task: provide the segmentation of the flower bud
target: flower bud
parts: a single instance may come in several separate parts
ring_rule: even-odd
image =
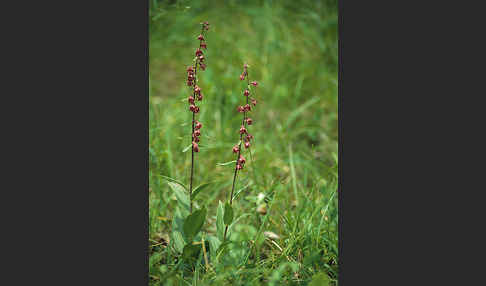
[[[194,104],[194,97],[193,96],[189,96],[188,99],[188,103],[193,104]]]
[[[246,121],[248,125],[252,125],[252,119],[251,118],[247,118]]]
[[[239,131],[240,134],[244,134],[245,133],[246,135],[247,131],[246,128],[243,126],[242,125]]]
[[[244,92],[244,96],[249,96],[249,90],[245,90]]]
[[[239,149],[238,145],[235,145],[232,150],[234,154],[235,153],[238,153]]]
[[[195,124],[196,122],[195,127],[195,129],[201,129],[202,128],[202,124],[200,122],[196,121]]]

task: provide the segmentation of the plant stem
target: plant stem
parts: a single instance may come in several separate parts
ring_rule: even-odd
[[[240,140],[239,145],[237,159],[236,157],[235,169],[230,197],[230,206],[232,206],[233,195],[235,187],[236,180],[238,171],[237,164],[238,166],[238,161],[240,157],[241,151],[241,147],[243,139],[243,134],[244,133],[240,134]],[[244,116],[242,121],[242,125],[246,128],[246,109],[244,112]],[[226,225],[223,240],[224,241],[226,240],[226,236],[228,228],[228,225]],[[248,71],[246,75],[247,77],[247,89],[250,85]],[[248,97],[250,96],[246,96],[246,104],[248,104]]]

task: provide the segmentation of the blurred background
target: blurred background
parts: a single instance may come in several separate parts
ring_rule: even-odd
[[[199,45],[200,22],[209,21],[210,27],[205,36],[208,50],[204,50],[207,67],[205,71],[198,71],[198,83],[204,95],[198,119],[203,125],[199,152],[195,156],[195,185],[205,182],[216,182],[213,186],[199,195],[195,205],[208,207],[208,220],[204,228],[209,233],[214,231],[214,218],[218,201],[225,201],[231,189],[234,165],[217,165],[236,159],[231,150],[238,141],[242,115],[236,111],[237,105],[243,105],[246,82],[239,79],[244,63],[248,63],[250,80],[258,81],[259,85],[253,94],[258,101],[249,116],[254,120],[248,131],[254,135],[251,158],[248,152],[243,153],[248,162],[239,176],[237,189],[247,186],[235,203],[235,217],[248,213],[241,221],[232,238],[242,240],[251,238],[262,224],[262,206],[272,213],[271,219],[265,221],[264,229],[280,235],[283,245],[293,230],[288,227],[301,228],[300,223],[320,228],[325,220],[327,233],[306,233],[301,240],[293,242],[295,249],[287,254],[298,259],[312,256],[312,252],[323,254],[315,261],[309,262],[314,270],[325,269],[331,278],[337,278],[337,195],[331,200],[337,188],[338,115],[338,13],[337,0],[331,1],[164,1],[150,0],[149,44],[150,102],[149,109],[150,123],[150,237],[152,241],[169,240],[170,222],[177,201],[160,175],[170,176],[188,184],[192,151],[182,152],[191,142],[191,113],[188,109],[187,97],[192,93],[186,82],[186,67],[191,65],[195,50]],[[312,240],[312,235],[325,238],[316,242]]]

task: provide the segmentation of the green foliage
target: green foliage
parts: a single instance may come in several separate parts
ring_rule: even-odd
[[[150,285],[281,285],[310,285],[322,283],[327,276],[330,285],[337,285],[338,269],[338,209],[337,176],[338,128],[337,99],[338,83],[337,1],[262,1],[258,0],[240,1],[172,1],[150,0],[149,45],[149,236],[151,245],[160,244],[162,237],[169,243],[151,247],[149,269]],[[193,215],[204,206],[207,211],[201,227],[188,223],[193,241],[187,240],[185,226],[189,218],[189,184],[191,156],[191,114],[188,110],[187,97],[190,91],[185,82],[187,66],[192,63],[201,21],[210,21],[210,29],[205,36],[208,49],[204,51],[208,69],[198,73],[198,83],[204,95],[198,119],[203,125],[199,152],[194,154]],[[243,149],[247,164],[238,174],[231,210],[240,216],[231,218],[231,241],[222,244],[226,218],[230,216],[223,203],[229,200],[235,161],[231,148],[239,141],[238,132],[242,116],[235,110],[244,98],[242,94],[245,84],[238,79],[246,61],[249,65],[249,79],[258,81],[259,85],[250,91],[259,102],[250,114],[254,123],[248,129],[255,138],[250,149]],[[207,270],[201,244],[193,245],[203,239],[207,241],[207,259],[211,269]],[[279,238],[271,239],[264,232],[276,233]]]
[[[231,205],[230,205],[228,201],[225,205],[224,214],[223,220],[225,225],[230,225],[232,223],[233,219],[233,210]]]
[[[206,208],[204,207],[200,210],[194,211],[193,213],[188,216],[184,222],[183,228],[187,241],[192,242],[192,240],[195,236],[201,229],[204,223],[206,216]]]

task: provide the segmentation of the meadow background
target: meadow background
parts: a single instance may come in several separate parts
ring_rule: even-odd
[[[322,285],[326,279],[332,285],[337,285],[338,267],[337,151],[338,147],[338,1],[150,1],[149,23],[149,189],[149,272],[151,285]],[[233,204],[237,221],[231,234],[232,246],[226,258],[216,265],[211,262],[212,271],[204,271],[203,261],[194,269],[186,269],[184,273],[170,273],[180,256],[171,244],[171,230],[177,199],[162,175],[174,178],[188,184],[192,152],[182,152],[191,142],[191,113],[188,109],[187,97],[192,93],[186,83],[186,67],[190,65],[199,42],[196,38],[202,21],[209,21],[210,29],[206,34],[207,49],[205,53],[207,69],[198,73],[198,83],[204,95],[198,119],[203,124],[200,152],[195,154],[195,186],[207,182],[213,183],[196,198],[196,207],[206,206],[208,212],[203,231],[206,237],[214,234],[218,201],[225,202],[231,190],[234,165],[217,165],[236,159],[231,150],[238,141],[242,115],[235,110],[244,100],[245,81],[239,79],[244,63],[248,63],[250,79],[260,82],[256,90],[257,106],[249,113],[254,122],[249,131],[255,138],[251,147],[252,156],[244,152],[247,163],[238,176],[236,190],[243,189]],[[269,231],[279,238],[267,238],[263,233]]]

